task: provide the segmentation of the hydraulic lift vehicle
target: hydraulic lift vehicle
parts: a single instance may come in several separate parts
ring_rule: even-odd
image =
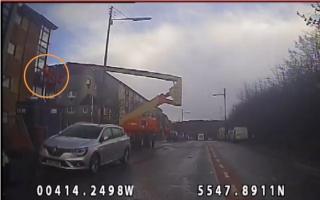
[[[159,137],[162,133],[167,134],[170,132],[170,122],[160,119],[160,116],[154,114],[154,110],[159,106],[163,104],[169,104],[175,106],[181,106],[182,102],[182,78],[177,76],[141,70],[131,69],[115,67],[108,66],[106,67],[95,65],[98,68],[103,70],[107,72],[112,72],[125,74],[159,79],[173,82],[173,86],[169,90],[167,93],[158,95],[149,101],[141,105],[133,111],[128,113],[121,118],[119,122],[120,126],[122,126],[130,137],[132,145],[137,146],[154,147],[155,138],[158,134]]]

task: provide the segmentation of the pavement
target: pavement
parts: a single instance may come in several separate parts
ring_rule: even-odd
[[[5,199],[61,199],[65,200],[74,199],[115,199],[158,200],[163,199],[167,200],[212,199],[224,199],[228,200],[237,199],[306,199],[310,200],[318,199],[318,189],[320,185],[320,178],[309,171],[311,169],[298,167],[294,162],[282,157],[275,157],[266,153],[258,152],[246,145],[215,141],[186,141],[172,143],[162,142],[157,144],[155,149],[141,149],[133,151],[129,165],[124,165],[117,163],[103,166],[97,174],[93,175],[85,171],[68,171],[51,168],[37,169],[32,181],[24,187],[14,186],[8,190]],[[133,185],[133,196],[124,196],[125,191]],[[44,192],[41,196],[37,195],[37,189],[42,188]],[[52,190],[51,195],[45,195],[46,191],[50,193],[50,186]],[[60,196],[56,188],[60,185]],[[73,194],[76,185],[76,190],[77,196]],[[69,195],[65,192],[69,188]],[[224,196],[225,192],[229,194]]]

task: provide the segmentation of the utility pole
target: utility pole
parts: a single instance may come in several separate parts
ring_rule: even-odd
[[[113,10],[113,6],[110,7],[109,15],[108,26],[107,30],[106,43],[105,49],[104,62],[104,67],[108,66],[107,65],[107,59],[108,49],[109,43],[110,29],[113,22],[112,20]]]
[[[226,88],[224,88],[224,94],[223,92],[224,98],[224,104],[225,118],[225,123],[227,120],[227,113],[226,100]]]
[[[109,44],[110,30],[111,26],[113,22],[112,18],[113,12],[113,6],[111,6],[109,12],[109,17],[107,31],[106,41],[105,48],[104,63],[104,67],[107,67],[107,63],[108,49]],[[104,106],[103,102],[104,96],[101,96],[100,99],[100,120],[99,120],[101,124],[103,123],[104,111]],[[100,86],[103,90],[104,84],[104,72],[102,72],[101,75],[101,86]],[[104,95],[104,93],[100,94],[103,95]]]
[[[134,22],[139,21],[151,20],[153,18],[149,17],[129,17],[113,19],[113,14],[114,8],[115,7],[111,6],[109,12],[109,18],[108,23],[106,40],[105,49],[104,61],[103,65],[106,69],[107,65],[107,62],[108,50],[110,33],[111,25],[113,25],[113,21],[117,20],[121,20],[134,21]],[[105,96],[101,96],[100,101],[100,113],[101,111],[100,118],[100,123],[103,123],[103,117],[104,111],[103,113],[104,107],[103,101],[104,97]],[[104,88],[104,70],[101,74],[102,78],[101,83],[101,90],[105,89]],[[102,95],[106,94],[102,92],[101,95]],[[115,9],[116,11],[118,10],[116,9]]]
[[[224,116],[225,114],[224,118],[225,122],[227,121],[227,112],[226,97],[226,88],[224,88],[224,92],[223,93],[213,94],[211,95],[214,96],[223,96],[224,98]]]
[[[224,112],[225,110],[224,115],[224,120],[225,128],[225,132],[226,134],[228,129],[227,120],[227,112],[226,97],[226,88],[224,88],[224,92],[223,93],[213,94],[211,95],[214,96],[223,96],[224,98]]]

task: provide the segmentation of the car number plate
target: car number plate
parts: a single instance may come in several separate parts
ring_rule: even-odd
[[[56,166],[60,166],[60,162],[59,161],[51,160],[47,160],[47,163],[50,165]]]

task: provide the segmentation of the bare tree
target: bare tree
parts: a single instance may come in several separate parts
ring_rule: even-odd
[[[289,56],[287,60],[273,69],[273,76],[263,80],[259,80],[251,84],[246,83],[243,90],[240,103],[233,108],[229,118],[230,124],[240,124],[248,127],[250,131],[254,133],[258,141],[275,145],[284,146],[290,149],[304,152],[311,157],[317,158],[315,152],[320,152],[320,147],[316,141],[320,141],[320,128],[318,124],[320,117],[320,38],[319,19],[320,7],[320,3],[311,5],[315,13],[311,16],[307,16],[299,13],[299,16],[305,19],[307,25],[315,28],[313,30],[298,38],[293,49],[289,49]]]

